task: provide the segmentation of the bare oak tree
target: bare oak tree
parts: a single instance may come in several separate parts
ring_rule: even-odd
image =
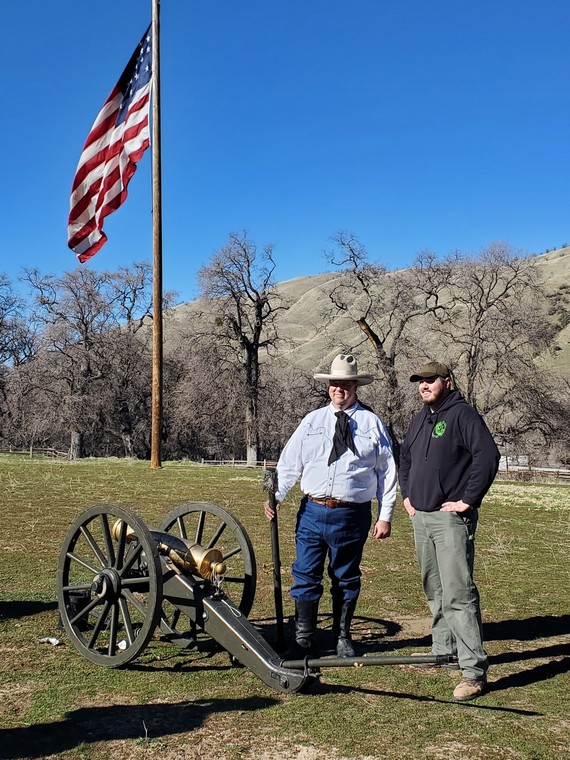
[[[135,335],[142,319],[149,314],[150,302],[151,268],[146,264],[137,264],[132,269],[98,273],[88,268],[77,268],[59,277],[41,274],[35,269],[26,270],[26,279],[31,287],[35,305],[35,321],[41,326],[42,374],[35,377],[56,399],[60,424],[67,426],[70,437],[70,454],[73,459],[84,455],[85,436],[89,432],[104,428],[108,432],[118,427],[126,454],[133,454],[132,435],[133,388],[139,388],[148,366],[148,355],[143,342]]]
[[[275,263],[272,245],[265,245],[261,253],[245,233],[239,234],[231,233],[227,242],[199,272],[200,295],[207,313],[211,315],[211,334],[202,333],[201,338],[215,342],[229,362],[235,377],[242,387],[244,396],[245,444],[247,462],[252,464],[257,461],[259,438],[258,420],[259,414],[258,406],[260,387],[260,361],[263,354],[267,354],[277,345],[279,338],[276,327],[276,316],[288,307],[276,292],[274,279]]]
[[[558,404],[544,381],[544,371],[536,361],[548,349],[553,337],[553,329],[546,316],[546,300],[540,284],[534,260],[523,257],[505,243],[493,243],[474,258],[456,254],[449,261],[451,275],[448,285],[448,308],[442,313],[434,313],[428,326],[440,350],[453,366],[457,381],[467,400],[484,415],[500,442],[512,443],[539,430],[548,438],[557,414]]]
[[[375,364],[380,373],[382,381],[375,406],[387,425],[396,450],[407,423],[402,390],[399,379],[402,367],[416,349],[413,328],[415,324],[421,323],[431,314],[443,314],[447,310],[444,294],[450,276],[449,267],[438,263],[435,256],[428,252],[419,255],[411,270],[388,272],[384,266],[369,261],[367,251],[354,234],[340,231],[332,239],[337,249],[329,255],[330,262],[341,269],[341,276],[333,281],[328,291],[329,303],[327,311],[329,324],[340,317],[349,318],[359,330],[362,338],[353,337],[355,347],[366,344],[372,348]],[[333,322],[331,331],[336,332],[337,326]]]

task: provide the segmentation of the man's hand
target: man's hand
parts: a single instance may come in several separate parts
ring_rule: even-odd
[[[413,517],[416,513],[416,509],[413,507],[409,498],[405,498],[403,502],[404,507],[407,513],[410,517]]]
[[[376,539],[381,539],[388,538],[391,533],[391,522],[386,521],[382,520],[378,520],[375,524],[373,530],[373,537]]]
[[[471,509],[471,505],[467,504],[461,500],[459,501],[450,501],[443,503],[441,507],[441,511],[462,513],[467,511]]]
[[[264,511],[265,515],[268,520],[272,520],[274,518],[275,514],[274,510],[271,507],[269,501],[264,502]],[[277,510],[279,507],[279,505],[277,505]]]

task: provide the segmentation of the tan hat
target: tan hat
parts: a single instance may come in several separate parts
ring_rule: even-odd
[[[422,365],[419,371],[411,375],[410,382],[416,382],[426,378],[435,377],[447,378],[450,374],[449,368],[445,365],[441,363],[433,361],[431,361]]]
[[[356,358],[350,354],[339,354],[332,361],[330,374],[318,373],[313,376],[315,380],[350,380],[357,381],[358,385],[365,385],[371,383],[374,379],[372,375],[358,373],[358,367]]]

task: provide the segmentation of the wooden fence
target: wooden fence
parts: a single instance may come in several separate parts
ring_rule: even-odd
[[[570,482],[570,468],[553,468],[512,465],[507,467],[502,466],[499,470],[499,479],[507,479],[536,481],[553,480],[565,482]],[[69,452],[64,452],[51,448],[30,448],[26,449],[7,446],[9,447],[0,447],[0,453],[7,454],[27,455],[31,458],[36,456],[63,459],[69,459]],[[199,464],[205,466],[221,466],[241,468],[253,467],[264,468],[275,468],[278,463],[274,460],[258,460],[255,465],[249,464],[247,460],[229,459],[222,460],[201,458]]]
[[[264,469],[276,467],[277,462],[273,460],[259,460],[254,464],[250,464],[245,460],[230,459],[226,460],[207,460],[202,458],[200,462],[201,465],[226,466],[233,467],[260,467]]]
[[[0,453],[9,454],[26,455],[32,458],[35,456],[69,459],[69,452],[62,452],[52,448],[37,448],[31,447],[27,449],[23,449],[12,447],[0,447]]]
[[[510,478],[524,480],[542,480],[551,479],[565,481],[570,481],[570,469],[564,468],[551,468],[527,466],[509,465],[509,468],[501,467],[499,470],[499,476],[503,479],[508,479]]]

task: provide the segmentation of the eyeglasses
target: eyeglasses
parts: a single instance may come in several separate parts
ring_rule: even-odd
[[[439,376],[436,375],[436,376],[425,378],[423,378],[418,382],[423,383],[431,384],[433,383],[437,380]]]

